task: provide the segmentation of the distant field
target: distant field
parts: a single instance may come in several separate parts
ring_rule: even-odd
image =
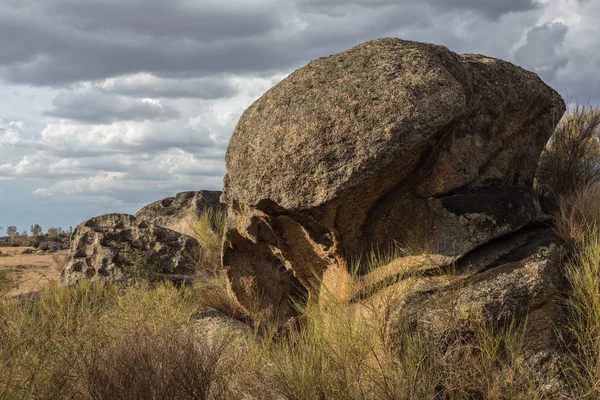
[[[26,249],[34,249],[30,247],[5,247],[0,249],[3,255],[0,255],[0,270],[6,270],[12,282],[12,289],[8,292],[7,296],[13,296],[25,293],[37,291],[52,281],[58,280],[62,266],[62,264],[69,250],[63,250],[55,253],[45,254],[20,254]]]

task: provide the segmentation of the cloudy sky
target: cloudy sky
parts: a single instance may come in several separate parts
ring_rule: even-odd
[[[478,53],[503,58],[535,71],[566,98],[600,103],[600,0],[147,0],[0,0],[0,226],[17,225],[20,231],[34,224],[69,227],[93,216],[109,212],[134,212],[146,203],[186,190],[221,189],[224,172],[224,154],[229,138],[242,111],[271,86],[312,59],[336,53],[364,41],[385,36],[444,44],[457,53]]]

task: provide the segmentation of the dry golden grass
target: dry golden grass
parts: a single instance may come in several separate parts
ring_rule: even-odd
[[[390,312],[386,312],[385,298],[379,303],[377,312],[356,314],[355,309],[338,296],[326,295],[318,305],[298,305],[303,315],[300,321],[301,329],[291,329],[282,334],[276,329],[266,330],[272,334],[258,336],[251,346],[249,365],[243,369],[242,390],[247,399],[354,399],[358,400],[377,399],[431,399],[435,398],[464,399],[480,398],[491,399],[539,399],[529,370],[523,365],[522,327],[510,326],[499,327],[481,317],[473,316],[466,320],[456,320],[455,325],[447,327],[449,335],[438,336],[415,330],[397,320],[392,320]],[[396,298],[390,297],[387,304],[388,311],[396,307]],[[390,328],[394,325],[394,336],[390,338]]]
[[[169,284],[140,283],[125,288],[99,286],[87,283],[71,288],[49,285],[34,296],[0,303],[0,399],[106,399],[117,398],[238,399],[372,399],[471,398],[504,399],[537,398],[517,360],[521,356],[520,327],[499,328],[477,317],[448,330],[470,334],[442,339],[391,321],[391,311],[396,305],[394,296],[383,296],[376,312],[358,315],[347,299],[324,296],[327,301],[325,307],[296,304],[304,316],[286,329],[263,322],[246,349],[231,345],[232,341],[226,335],[209,344],[193,334],[189,321],[198,309],[210,306],[224,310],[239,318],[244,318],[227,292],[225,283],[218,274],[209,284],[177,288]],[[362,278],[355,274],[349,274],[352,285],[359,285]],[[389,336],[391,323],[397,324],[394,337]]]
[[[569,254],[565,267],[565,274],[571,291],[564,296],[568,320],[567,347],[571,352],[571,363],[565,371],[574,393],[581,399],[600,399],[600,183],[596,182],[585,186],[561,199],[559,210],[556,215],[556,223],[557,231],[568,244]]]
[[[196,222],[190,224],[190,229],[193,233],[193,237],[197,239],[203,249],[202,253],[194,256],[196,258],[198,266],[198,273],[203,274],[207,274],[218,275],[221,271],[221,254],[222,238],[226,222],[226,212],[222,210],[216,210],[209,208],[204,211]]]
[[[191,288],[177,288],[168,284],[153,285],[139,284],[127,288],[109,287],[85,283],[76,287],[68,288],[51,285],[40,291],[39,295],[0,303],[0,399],[159,399],[166,398],[189,399],[221,399],[232,398],[226,394],[230,359],[223,356],[227,348],[228,338],[210,344],[199,342],[186,325],[197,308],[197,300]]]

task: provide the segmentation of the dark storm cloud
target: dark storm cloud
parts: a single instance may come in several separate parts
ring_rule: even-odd
[[[525,11],[538,7],[533,0],[498,1],[494,0],[434,0],[398,2],[394,0],[340,0],[320,1],[314,0],[212,1],[114,0],[21,0],[0,5],[0,74],[10,82],[49,86],[62,86],[83,80],[99,80],[120,75],[146,72],[165,77],[205,77],[225,73],[271,73],[297,67],[311,59],[343,50],[362,41],[388,35],[396,29],[413,26],[426,27],[437,13],[459,9],[470,10],[494,18],[512,11]]]
[[[283,29],[276,10],[264,10],[259,4],[227,2],[211,4],[197,2],[197,6],[182,6],[190,2],[122,0],[111,1],[25,0],[18,6],[0,5],[0,63],[3,67],[3,76],[10,81],[43,85],[57,85],[84,80],[98,79],[141,71],[214,73],[228,70],[263,69],[268,63],[265,51],[251,41],[279,28]]]
[[[507,13],[529,11],[541,7],[541,4],[535,0],[430,0],[416,1],[402,1],[402,6],[407,6],[411,4],[428,4],[437,12],[444,12],[460,10],[465,10],[479,13],[487,18],[496,19]],[[310,10],[329,13],[331,15],[343,15],[345,10],[350,6],[357,6],[371,9],[376,8],[389,7],[400,3],[389,0],[297,0],[297,4],[301,10]]]
[[[560,51],[568,31],[568,27],[560,22],[554,22],[537,26],[532,28],[527,32],[526,43],[515,52],[515,60],[520,64],[540,74],[543,79],[548,80],[554,80],[555,75],[558,70],[566,66],[569,61],[569,57]]]
[[[135,121],[152,120],[163,121],[178,118],[180,115],[177,109],[170,106],[163,106],[157,103],[113,95],[106,95],[95,92],[80,93],[74,92],[63,92],[56,97],[53,102],[54,108],[45,112],[45,115],[96,124],[108,124],[120,121]]]
[[[249,36],[262,35],[282,25],[277,13],[273,13],[272,6],[259,2],[214,1],[152,0],[43,0],[46,12],[77,24],[82,31],[103,32],[109,31],[140,34],[155,37],[182,37],[202,41],[208,41]]]
[[[513,12],[521,12],[533,10],[541,7],[541,3],[535,0],[427,0],[429,3],[448,10],[470,10],[478,12],[487,17],[492,19],[496,19],[505,14]]]

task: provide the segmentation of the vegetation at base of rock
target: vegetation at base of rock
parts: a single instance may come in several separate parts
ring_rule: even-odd
[[[226,221],[226,211],[221,208],[207,208],[200,215],[197,221],[189,226],[193,236],[200,244],[202,250],[192,255],[197,265],[196,273],[198,277],[194,285],[199,293],[199,307],[204,308],[212,308],[218,310],[235,319],[244,318],[246,314],[228,292],[227,279],[221,267],[221,257],[222,237]]]
[[[600,397],[600,232],[600,181],[587,185],[562,199],[557,213],[556,224],[563,237],[570,245],[571,253],[565,264],[565,276],[569,283],[570,291],[564,295],[569,328],[566,343],[570,350],[571,362],[566,372],[574,392],[581,398],[595,399]]]
[[[578,104],[563,117],[541,155],[536,178],[536,189],[542,195],[556,200],[569,195],[581,188],[600,179],[600,109],[594,106]]]
[[[213,275],[218,275],[221,271],[221,261],[222,237],[225,227],[227,216],[225,209],[210,208],[206,208],[200,215],[196,223],[191,223],[190,229],[194,237],[200,244],[202,251],[198,256],[198,272],[206,272]]]
[[[185,324],[196,310],[196,293],[190,288],[176,288],[168,283],[151,286],[140,284],[125,288],[82,282],[79,286],[69,288],[50,286],[35,296],[28,296],[0,303],[0,399],[30,399],[37,398],[60,399],[169,398],[192,399],[230,398],[223,393],[228,377],[228,364],[223,357],[228,338],[209,346],[196,340]]]
[[[361,399],[417,399],[440,398],[460,399],[481,398],[498,399],[539,398],[531,372],[523,361],[525,354],[522,341],[523,327],[501,326],[472,315],[468,318],[455,320],[455,324],[447,326],[448,335],[436,336],[413,330],[406,324],[390,341],[389,330],[391,322],[389,310],[383,311],[387,307],[394,307],[394,301],[362,317],[356,314],[348,303],[334,301],[335,296],[326,296],[326,302],[313,307],[301,305],[300,329],[291,329],[282,336],[275,330],[253,342],[251,346],[251,368],[247,369],[249,377],[245,377],[247,396],[253,399]]]
[[[301,329],[291,326],[286,330],[267,324],[248,336],[243,358],[226,334],[213,343],[193,333],[190,321],[195,311],[204,307],[204,287],[175,287],[169,284],[148,285],[140,283],[127,287],[100,285],[85,281],[74,287],[50,286],[35,296],[0,302],[0,399],[28,398],[79,399],[145,398],[210,399],[310,399],[315,398],[384,399],[432,398],[443,393],[451,398],[469,398],[483,394],[488,398],[519,398],[523,394],[537,398],[527,377],[527,369],[522,364],[521,328],[495,326],[471,317],[466,324],[447,328],[470,332],[468,336],[455,336],[449,341],[405,329],[391,342],[387,341],[387,313],[377,313],[364,318],[355,318],[347,304],[331,300],[322,307],[303,308],[305,315],[299,322]]]
[[[559,199],[559,210],[556,212],[555,225],[556,230],[565,242],[576,248],[585,245],[588,235],[594,231],[593,228],[597,228],[600,223],[600,181],[596,181],[579,188],[571,193]]]

